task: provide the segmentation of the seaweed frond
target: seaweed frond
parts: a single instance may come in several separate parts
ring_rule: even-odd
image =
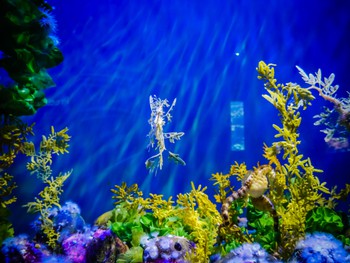
[[[115,195],[111,198],[116,200],[113,205],[118,205],[124,203],[135,206],[139,206],[143,199],[143,193],[139,188],[137,184],[132,184],[129,188],[126,183],[127,182],[123,182],[119,187],[119,185],[115,185],[115,189],[111,189],[111,192],[115,194]]]
[[[24,153],[28,156],[31,156],[31,160],[27,164],[27,168],[32,174],[36,174],[38,178],[44,181],[48,179],[52,175],[52,171],[51,167],[52,163],[52,155],[55,154],[59,155],[60,154],[68,153],[69,142],[71,137],[67,134],[68,128],[65,128],[55,133],[54,127],[51,125],[51,134],[47,137],[43,135],[40,145],[38,154],[36,152],[34,144],[30,142],[26,143],[23,148]]]
[[[13,191],[17,186],[15,182],[12,181],[13,178],[14,177],[9,174],[5,172],[0,177],[0,205],[2,208],[6,208],[9,205],[17,201],[17,197],[11,195]]]
[[[57,240],[59,239],[59,233],[55,231],[54,227],[53,222],[50,218],[50,210],[54,207],[61,208],[60,203],[60,196],[63,192],[63,185],[70,175],[71,175],[72,171],[71,171],[61,174],[55,178],[45,179],[44,183],[48,185],[39,193],[39,198],[35,196],[35,201],[26,203],[28,204],[23,206],[28,208],[28,212],[33,213],[40,212],[41,228],[48,240],[47,243],[51,248],[55,248],[57,244]]]
[[[268,159],[271,164],[275,165],[275,179],[270,185],[269,197],[276,207],[277,213],[280,217],[281,240],[280,245],[282,257],[287,258],[292,252],[297,241],[305,235],[305,223],[307,213],[324,202],[323,193],[330,194],[329,190],[325,185],[325,183],[321,183],[315,173],[319,173],[323,171],[312,166],[311,159],[305,157],[299,153],[298,147],[300,143],[298,129],[301,123],[300,108],[306,109],[314,98],[310,90],[293,83],[281,84],[277,84],[277,80],[274,77],[274,64],[265,64],[262,60],[257,67],[258,78],[265,81],[264,87],[268,93],[262,96],[273,105],[278,110],[282,126],[273,124],[274,129],[278,132],[275,136],[279,140],[272,143],[270,147],[264,144],[264,157]],[[327,94],[333,94],[336,89],[328,87]]]
[[[15,117],[13,117],[6,123],[0,126],[0,169],[9,168],[13,163],[15,158],[19,152],[23,152],[25,144],[27,140],[28,135],[34,135],[33,131],[33,127],[35,123],[28,125],[24,123],[19,119]]]
[[[214,246],[217,240],[216,240],[218,233],[218,227],[221,223],[221,217],[216,207],[216,205],[211,202],[209,198],[204,192],[207,188],[200,185],[196,189],[193,182],[191,184],[192,189],[190,193],[184,194],[179,194],[177,197],[177,204],[180,206],[179,213],[184,224],[188,230],[191,240],[196,243],[196,252],[191,257],[192,262],[206,262],[213,251]]]

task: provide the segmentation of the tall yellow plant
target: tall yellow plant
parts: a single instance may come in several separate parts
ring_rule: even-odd
[[[274,76],[274,64],[270,64],[260,61],[257,68],[259,79],[265,82],[264,87],[268,93],[262,96],[278,110],[281,122],[281,125],[272,125],[277,132],[275,136],[277,141],[273,142],[271,146],[264,145],[264,156],[269,162],[275,166],[275,181],[270,187],[270,191],[269,196],[275,206],[280,217],[281,242],[280,246],[282,257],[288,257],[294,248],[296,242],[305,235],[305,221],[307,213],[319,204],[325,202],[322,193],[330,194],[329,190],[325,186],[326,183],[321,183],[315,173],[320,173],[321,171],[313,166],[310,158],[306,158],[299,152],[298,147],[300,143],[298,129],[301,123],[300,108],[306,109],[314,98],[309,89],[305,89],[294,83],[278,84]]]

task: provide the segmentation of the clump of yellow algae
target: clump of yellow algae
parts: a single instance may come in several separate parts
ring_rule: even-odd
[[[35,197],[35,201],[29,202],[24,206],[28,208],[28,212],[35,213],[40,212],[41,229],[46,236],[48,245],[52,248],[55,249],[57,245],[57,241],[59,238],[59,233],[55,231],[53,222],[50,218],[51,209],[55,207],[60,208],[60,196],[63,192],[63,185],[70,175],[71,175],[72,171],[67,172],[63,174],[60,173],[58,176],[52,176],[52,171],[51,167],[52,163],[52,155],[56,154],[56,155],[68,153],[70,137],[67,133],[69,128],[65,128],[57,132],[51,126],[51,134],[47,137],[43,135],[38,152],[36,151],[35,146],[32,142],[25,142],[24,153],[32,158],[27,164],[27,168],[32,174],[36,174],[39,179],[46,185],[43,190],[39,193],[39,197]]]
[[[283,248],[283,254],[288,255],[292,252],[297,241],[305,235],[305,222],[306,214],[321,203],[324,198],[321,193],[331,193],[325,186],[326,183],[320,183],[318,178],[314,174],[323,172],[313,166],[310,158],[306,158],[297,150],[300,143],[298,129],[301,123],[300,108],[306,109],[314,98],[310,90],[303,88],[296,84],[291,83],[283,84],[276,84],[277,80],[274,77],[274,65],[270,64],[266,65],[263,61],[260,61],[257,70],[259,74],[257,77],[265,82],[264,86],[268,93],[262,96],[268,101],[278,110],[282,126],[273,125],[277,132],[275,138],[280,139],[275,142],[269,147],[265,145],[264,150],[264,156],[269,162],[275,166],[276,179],[270,188],[270,197],[277,209],[277,212],[280,217],[281,241],[279,246]],[[283,158],[278,158],[281,154]]]

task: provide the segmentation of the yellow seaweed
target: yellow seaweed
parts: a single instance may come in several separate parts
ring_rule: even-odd
[[[36,174],[38,178],[44,181],[49,178],[52,174],[51,166],[52,162],[52,155],[55,154],[59,155],[60,154],[69,153],[68,149],[69,145],[70,137],[67,133],[68,129],[67,127],[55,133],[54,127],[51,125],[51,134],[47,137],[43,135],[40,145],[38,153],[36,153],[35,147],[33,143],[29,142],[25,143],[23,147],[23,151],[26,155],[31,157],[30,162],[27,163],[27,168],[31,174]]]
[[[12,195],[12,191],[17,187],[16,183],[12,181],[13,178],[14,177],[9,174],[5,172],[0,177],[0,205],[2,208],[6,208],[9,205],[17,201],[17,197],[13,196],[10,195]]]
[[[23,206],[28,208],[28,212],[33,213],[40,212],[41,229],[48,239],[47,243],[51,248],[55,248],[57,244],[57,240],[59,239],[59,233],[54,230],[53,222],[50,218],[50,210],[54,207],[60,208],[60,196],[63,192],[63,185],[70,175],[71,175],[72,171],[60,175],[55,178],[45,179],[44,183],[48,185],[39,193],[39,197],[35,197],[35,201],[26,203],[27,204]]]

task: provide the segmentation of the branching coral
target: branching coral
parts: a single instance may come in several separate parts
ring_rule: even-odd
[[[297,68],[305,83],[310,85],[306,90],[316,90],[321,97],[327,101],[333,104],[334,108],[332,109],[325,107],[323,112],[318,115],[313,116],[318,119],[315,123],[315,125],[323,125],[327,128],[320,131],[326,134],[325,140],[329,146],[337,150],[349,148],[348,138],[350,134],[350,94],[348,91],[348,98],[336,98],[335,94],[340,87],[337,85],[332,85],[336,75],[332,73],[329,77],[322,80],[322,73],[320,68],[314,75],[312,74],[306,74],[304,70],[297,66]]]
[[[155,148],[159,152],[146,160],[145,164],[147,169],[150,169],[150,173],[156,172],[158,168],[162,170],[163,162],[163,152],[167,150],[165,144],[165,139],[168,139],[172,143],[181,138],[185,134],[182,132],[163,132],[163,126],[167,123],[165,122],[170,122],[172,117],[170,113],[177,102],[175,98],[171,105],[169,104],[167,99],[163,100],[154,96],[149,96],[149,102],[151,110],[151,116],[148,122],[150,123],[151,129],[148,135],[150,138],[149,148]],[[181,159],[179,155],[168,150],[169,158],[173,160],[178,164],[185,165],[186,163]],[[165,112],[164,107],[169,109]]]

